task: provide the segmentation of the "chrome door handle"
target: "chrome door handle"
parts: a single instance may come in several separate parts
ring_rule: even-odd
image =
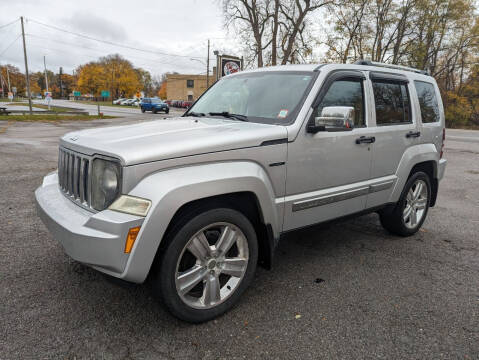
[[[361,137],[356,139],[356,144],[369,143],[373,143],[375,142],[375,138],[374,136],[370,137],[362,136]]]
[[[406,138],[418,137],[422,134],[419,131],[415,132],[411,131],[406,134]]]

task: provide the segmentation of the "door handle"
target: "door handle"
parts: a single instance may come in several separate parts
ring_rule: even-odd
[[[375,138],[374,136],[370,137],[362,136],[361,137],[356,139],[356,144],[368,143],[370,144],[375,142]]]
[[[419,131],[415,132],[413,131],[411,131],[406,134],[406,138],[418,137],[422,134]]]

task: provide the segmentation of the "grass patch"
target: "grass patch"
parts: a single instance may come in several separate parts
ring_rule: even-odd
[[[101,118],[97,115],[65,115],[43,114],[37,115],[16,115],[0,116],[0,120],[13,121],[26,121],[30,122],[39,121],[51,122],[62,121],[69,121],[103,119],[108,119],[117,118],[117,116],[109,116],[105,115]]]
[[[63,107],[53,106],[51,105],[49,111],[58,112],[72,111],[79,110],[79,109],[67,107]],[[40,104],[32,104],[32,108],[47,110],[48,110],[48,105]],[[11,106],[24,106],[29,107],[28,102],[14,102],[7,105]]]
[[[118,107],[129,107],[127,106],[111,104],[113,103],[110,101],[85,101],[75,100],[71,102],[82,104],[97,105],[103,106]]]

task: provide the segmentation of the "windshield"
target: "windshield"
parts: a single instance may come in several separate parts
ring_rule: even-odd
[[[223,78],[205,93],[189,110],[188,114],[203,114],[216,113],[214,114],[226,113],[246,116],[248,121],[276,124],[285,124],[290,122],[300,107],[314,76],[313,72],[304,72],[268,71],[242,74]]]

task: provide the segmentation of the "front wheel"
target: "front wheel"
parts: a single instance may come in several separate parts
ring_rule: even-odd
[[[141,112],[144,113],[145,113],[145,109],[143,108],[141,108]]]
[[[224,313],[234,306],[253,279],[258,257],[258,249],[255,231],[250,221],[241,213],[235,210],[226,208],[219,208],[206,211],[186,219],[180,219],[166,240],[168,244],[161,257],[161,264],[153,284],[160,294],[164,303],[173,315],[185,321],[196,323],[210,320]]]
[[[169,113],[169,109],[168,108],[165,110],[165,114],[168,114]]]
[[[409,236],[415,234],[422,225],[426,217],[429,207],[431,196],[431,188],[429,176],[423,172],[416,172],[407,181],[400,198],[393,210],[380,212],[380,221],[385,229],[394,234],[402,236]]]
[[[158,112],[156,111],[158,110],[154,109],[151,111],[155,114]]]

